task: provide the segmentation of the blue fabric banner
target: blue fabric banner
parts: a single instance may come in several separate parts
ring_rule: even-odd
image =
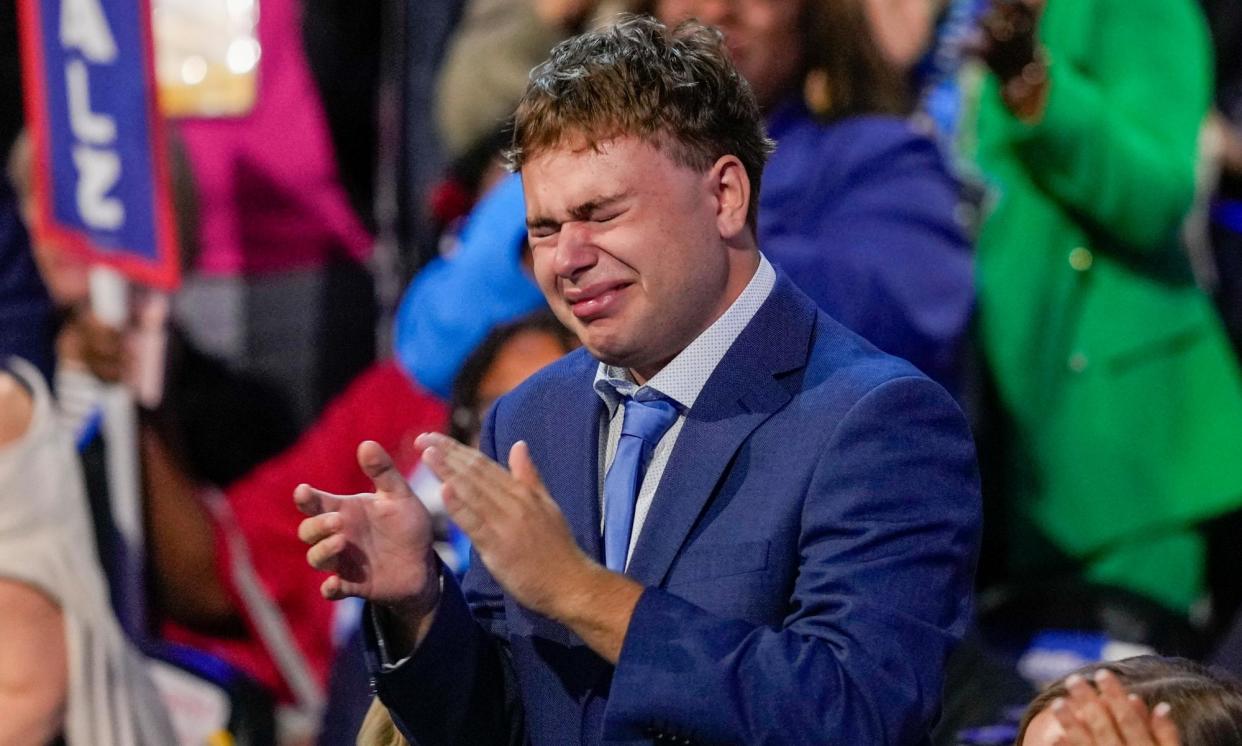
[[[171,289],[178,281],[175,239],[169,196],[163,129],[157,110],[153,70],[149,0],[20,0],[27,118],[35,148],[34,183],[39,205],[35,233],[88,254],[91,259],[117,267],[132,280]]]

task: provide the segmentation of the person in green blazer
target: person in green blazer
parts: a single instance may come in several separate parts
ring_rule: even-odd
[[[1004,411],[1007,436],[1002,480],[1012,519],[1009,532],[1010,570],[1020,578],[1070,572],[1093,582],[1128,588],[1184,612],[1204,592],[1205,544],[1197,529],[1203,521],[1242,507],[1242,375],[1208,299],[1197,289],[1179,242],[1179,229],[1194,200],[1199,132],[1211,99],[1211,58],[1206,26],[1193,0],[1051,0],[998,0],[983,21],[982,57],[990,71],[978,92],[976,132],[969,149],[989,188],[978,245],[979,327],[982,347]]]

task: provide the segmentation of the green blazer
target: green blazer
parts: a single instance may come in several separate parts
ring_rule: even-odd
[[[1202,590],[1204,547],[1193,526],[1204,519],[1242,506],[1242,376],[1214,311],[1193,281],[1177,235],[1194,197],[1199,132],[1212,95],[1208,32],[1193,0],[1050,0],[1039,31],[1051,57],[1049,101],[1040,122],[1026,126],[1007,113],[991,75],[979,91],[974,157],[989,186],[989,203],[979,239],[979,322],[983,348],[998,388],[1012,436],[1006,483],[1014,517],[1010,546],[1016,571],[1044,571],[1052,556],[1071,559],[1092,580],[1122,585],[1184,610]]]

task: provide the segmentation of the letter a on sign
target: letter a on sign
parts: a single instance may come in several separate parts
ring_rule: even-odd
[[[85,255],[90,261],[112,265],[133,281],[172,290],[179,282],[175,225],[170,200],[166,144],[155,92],[149,0],[18,0],[26,115],[34,146],[34,185],[38,199],[35,232]]]

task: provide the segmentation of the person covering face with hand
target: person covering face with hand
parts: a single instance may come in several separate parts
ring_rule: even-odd
[[[322,586],[329,599],[355,595],[371,600],[366,629],[377,691],[405,737],[416,743],[597,743],[605,741],[923,743],[938,709],[944,659],[966,626],[980,520],[974,457],[964,419],[946,392],[907,363],[883,354],[823,314],[757,251],[755,197],[769,146],[754,98],[728,59],[720,34],[693,22],[671,30],[648,18],[630,18],[562,43],[535,72],[517,114],[511,160],[523,179],[534,274],[551,308],[585,345],[499,399],[484,425],[478,452],[438,434],[419,437],[424,458],[444,481],[445,507],[472,540],[476,554],[462,584],[443,572],[431,550],[430,520],[380,448],[364,442],[358,461],[377,486],[374,494],[341,497],[300,485],[294,499],[308,517],[299,528],[311,565],[331,573]]]
[[[1154,656],[1140,656],[1119,661],[1089,665],[1045,689],[1030,704],[1022,720],[1015,746],[1228,746],[1242,742],[1242,684],[1221,672],[1184,659]]]
[[[1064,685],[1067,696],[1054,699],[1050,705],[1030,720],[1019,746],[1181,746],[1177,728],[1170,717],[1171,707],[1166,703],[1159,703],[1151,712],[1138,696],[1129,695],[1115,675],[1105,669],[1093,675],[1091,683],[1081,675],[1069,676]]]

